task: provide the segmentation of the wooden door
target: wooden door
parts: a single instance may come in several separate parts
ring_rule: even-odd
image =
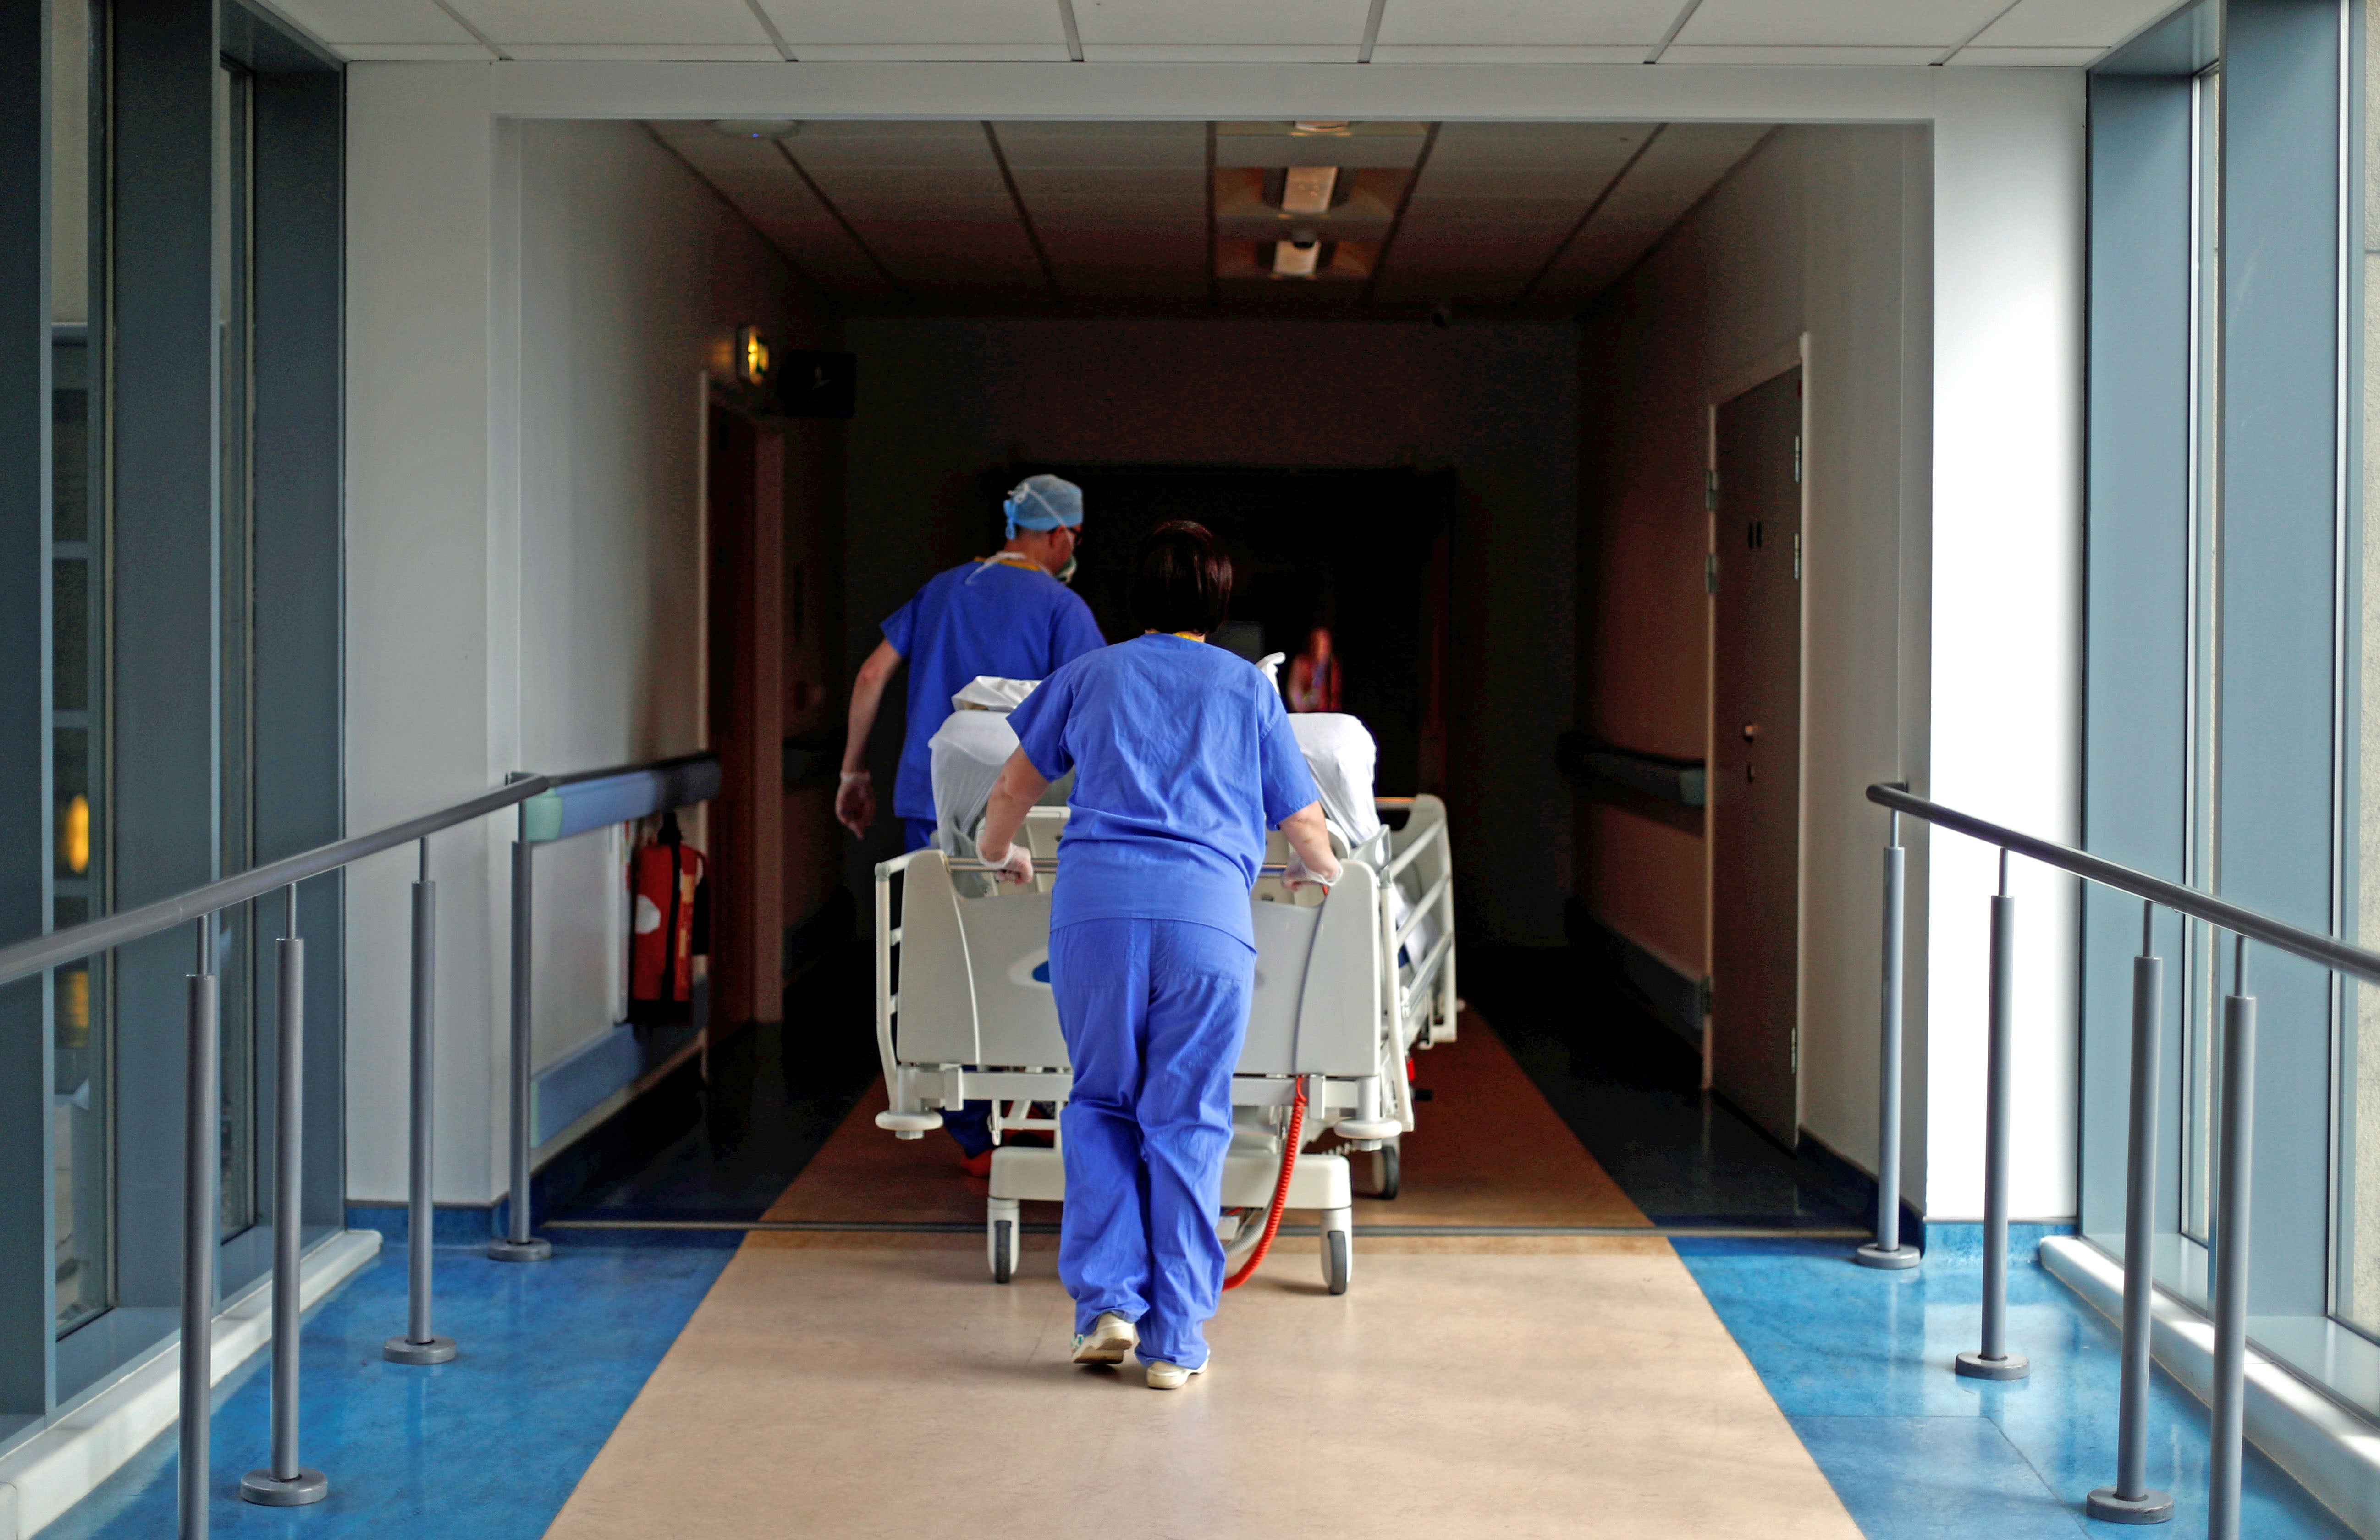
[[[1802,372],[1797,367],[1718,406],[1716,424],[1714,720],[1707,813],[1712,879],[1711,1075],[1713,1086],[1790,1149],[1798,1141],[1798,975],[1800,846]]]

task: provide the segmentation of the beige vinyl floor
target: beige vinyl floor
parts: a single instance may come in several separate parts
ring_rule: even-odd
[[[548,1531],[558,1540],[738,1540],[796,1535],[1045,1540],[1345,1534],[1354,1536],[1857,1537],[1852,1521],[1668,1243],[1655,1237],[1365,1239],[1359,1217],[1353,1287],[1340,1299],[1323,1291],[1312,1238],[1289,1237],[1210,1326],[1212,1368],[1179,1393],[1148,1390],[1137,1367],[1085,1371],[1067,1363],[1073,1310],[1054,1275],[1054,1236],[1031,1236],[1015,1282],[990,1283],[978,1237],[758,1233],[747,1239]],[[1418,1146],[1406,1165],[1406,1191],[1436,1224],[1475,1211],[1481,1223],[1561,1222],[1531,1154],[1491,1136],[1507,1161],[1448,1160],[1449,1192],[1434,1192]],[[1463,1042],[1464,1074],[1443,1061],[1439,1078],[1496,1092],[1431,1107],[1447,1149],[1470,1118],[1516,1115],[1509,1055],[1478,1025]],[[1564,1130],[1550,1161],[1572,1177],[1597,1223],[1621,1222],[1619,1194]],[[811,1174],[844,1186],[865,1167],[822,1155]],[[790,1193],[780,1212],[837,1208],[825,1193]],[[1499,1164],[1512,1174],[1501,1197],[1480,1176]],[[925,1154],[891,1186],[919,1188]]]

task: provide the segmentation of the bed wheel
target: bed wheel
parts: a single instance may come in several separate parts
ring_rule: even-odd
[[[1021,1231],[1021,1207],[1015,1200],[994,1197],[987,1205],[987,1260],[992,1281],[1001,1284],[1009,1283],[1015,1274]]]
[[[1349,1210],[1340,1209],[1325,1212],[1321,1231],[1321,1255],[1324,1278],[1329,1293],[1334,1296],[1343,1295],[1349,1287],[1352,1267],[1352,1246]]]
[[[1008,1284],[1014,1275],[1016,1257],[1015,1221],[1005,1219],[991,1221],[988,1239],[990,1277],[995,1283]]]
[[[1394,1140],[1383,1141],[1374,1156],[1374,1171],[1377,1188],[1370,1195],[1378,1200],[1392,1200],[1398,1197],[1401,1188],[1401,1155],[1399,1143]]]

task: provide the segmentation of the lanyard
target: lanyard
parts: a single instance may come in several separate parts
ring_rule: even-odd
[[[1019,552],[1002,552],[980,560],[987,564],[1004,564],[1026,569],[1038,569],[1039,564],[1031,558]]]

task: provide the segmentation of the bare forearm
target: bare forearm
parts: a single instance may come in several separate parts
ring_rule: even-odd
[[[1281,821],[1279,828],[1291,848],[1309,870],[1321,875],[1335,874],[1339,864],[1330,850],[1328,831],[1319,802],[1311,804]]]
[[[989,800],[979,848],[987,860],[998,860],[1006,855],[1029,809],[1036,805],[1050,784],[1020,747],[1005,763]]]
[[[892,649],[890,643],[881,643],[862,666],[855,680],[849,707],[846,745],[841,769],[845,772],[857,772],[865,768],[867,750],[887,684],[901,661],[901,655]]]

